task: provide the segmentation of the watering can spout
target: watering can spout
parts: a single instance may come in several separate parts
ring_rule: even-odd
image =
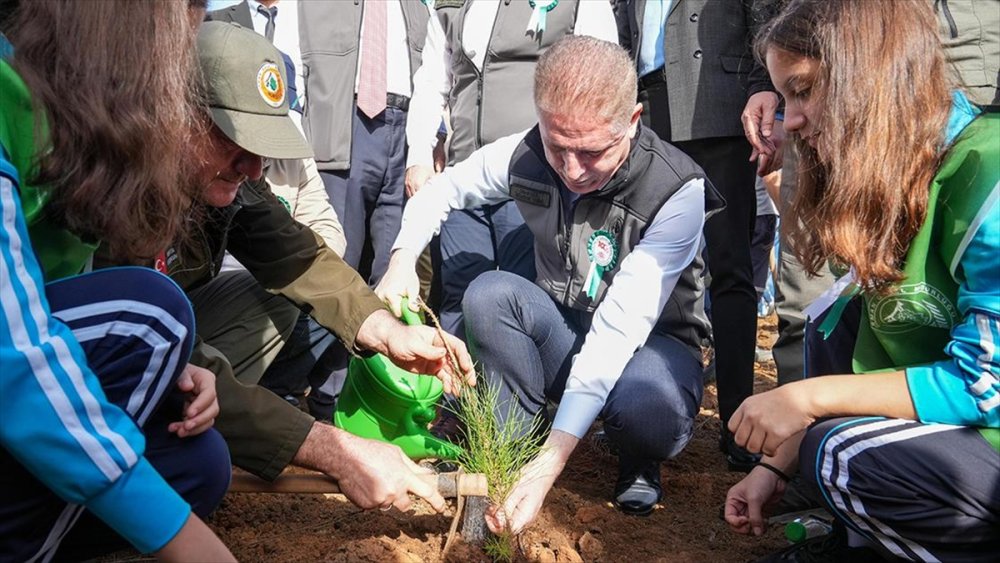
[[[336,405],[333,420],[335,426],[356,435],[397,445],[412,459],[436,458],[441,459],[456,459],[461,452],[459,446],[433,436],[426,427],[435,416],[437,403],[443,394],[443,385],[436,377],[411,373],[396,366],[385,355],[377,354],[368,358],[351,358],[344,386]],[[401,306],[403,312],[402,319],[408,325],[423,325],[420,315],[410,311],[405,298]]]

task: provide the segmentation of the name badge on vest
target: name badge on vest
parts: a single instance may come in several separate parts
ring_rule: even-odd
[[[592,300],[596,298],[601,279],[606,271],[614,268],[617,259],[618,249],[617,243],[611,233],[603,229],[593,232],[588,241],[588,253],[590,260],[590,265],[584,288],[588,297]]]
[[[551,205],[551,193],[531,188],[518,184],[511,184],[509,191],[510,195],[513,199],[537,206],[548,207]]]

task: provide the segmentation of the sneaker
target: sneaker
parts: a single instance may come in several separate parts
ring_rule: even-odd
[[[646,461],[639,463],[632,463],[620,461],[619,477],[615,487],[613,505],[625,514],[640,516],[647,516],[654,510],[655,506],[662,498],[662,489],[660,477],[660,463],[656,461]]]
[[[876,550],[868,547],[851,547],[847,545],[846,533],[842,526],[835,526],[831,533],[802,541],[757,560],[756,563],[841,563],[847,561],[854,563],[877,563],[885,561]]]
[[[720,436],[719,446],[726,459],[729,471],[749,472],[761,459],[760,454],[754,454],[735,444],[734,438],[731,432],[724,427]]]

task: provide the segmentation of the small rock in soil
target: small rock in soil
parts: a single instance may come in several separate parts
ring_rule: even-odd
[[[588,561],[595,561],[600,559],[603,551],[603,544],[589,532],[583,534],[578,542],[579,552],[582,558]]]
[[[557,563],[583,563],[583,559],[577,551],[571,547],[564,546],[559,548],[556,559]]]
[[[589,506],[584,506],[577,510],[575,516],[578,521],[585,524],[592,522],[602,516],[605,512],[601,506],[597,505],[587,505]]]

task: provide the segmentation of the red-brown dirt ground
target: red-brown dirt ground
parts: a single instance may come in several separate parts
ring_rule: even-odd
[[[707,385],[694,439],[678,457],[662,465],[664,500],[651,516],[644,518],[625,516],[610,506],[610,491],[617,473],[617,460],[584,440],[548,497],[537,522],[521,536],[518,560],[544,562],[740,562],[754,559],[786,545],[779,529],[771,529],[761,539],[733,534],[718,515],[728,488],[741,478],[741,474],[728,471],[717,445],[720,427],[714,385]],[[209,523],[241,562],[373,562],[412,563],[441,561],[441,553],[453,515],[454,505],[443,515],[434,514],[429,506],[419,501],[410,513],[362,511],[338,495],[230,494]],[[489,561],[480,548],[458,542],[450,551],[447,561],[468,562]],[[756,363],[756,388],[758,392],[776,385],[773,361]],[[761,319],[757,340],[761,348],[769,348],[775,338],[776,318]],[[131,552],[120,552],[102,561],[126,562],[152,560]]]

